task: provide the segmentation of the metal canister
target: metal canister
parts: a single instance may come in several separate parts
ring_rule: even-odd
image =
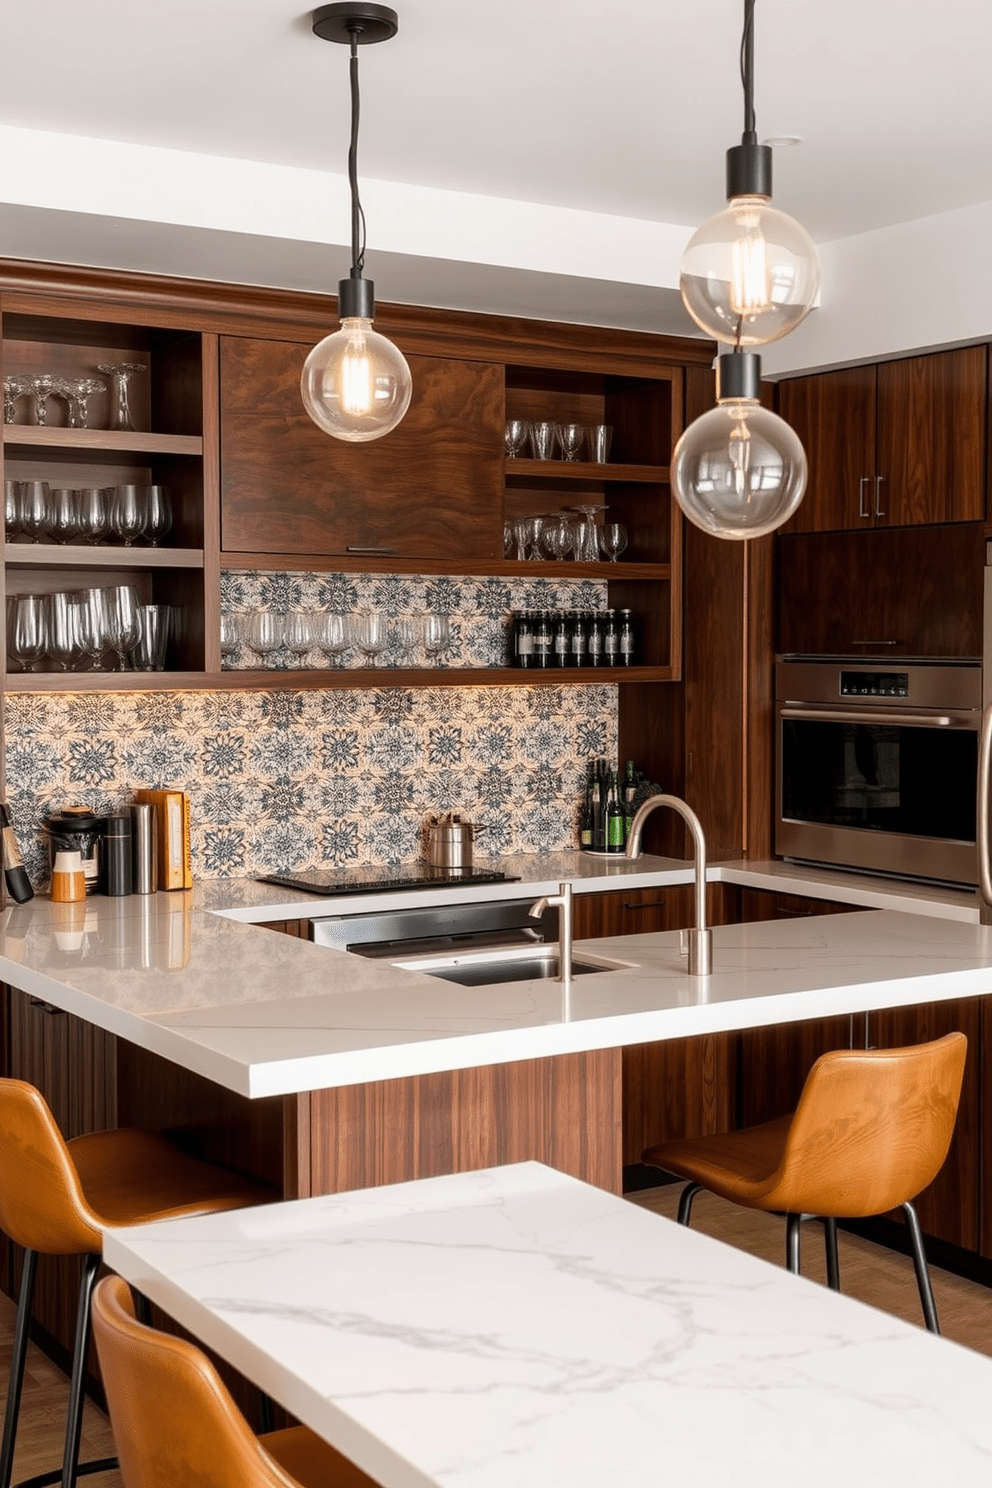
[[[142,803],[131,806],[133,821],[132,845],[133,849],[133,891],[138,894],[152,894],[157,888],[157,812],[154,804]]]
[[[108,815],[104,820],[102,890],[104,894],[114,897],[130,895],[133,889],[132,838],[132,818],[129,811]]]
[[[85,805],[69,805],[47,817],[44,822],[49,846],[49,867],[53,869],[56,853],[62,851],[78,851],[81,857],[87,895],[95,893],[99,888],[103,819]]]

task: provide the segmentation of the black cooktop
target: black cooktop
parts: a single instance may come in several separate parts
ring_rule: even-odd
[[[277,874],[258,876],[257,881],[325,896],[382,892],[429,887],[442,887],[520,881],[516,877],[497,871],[460,871],[421,864],[407,864],[396,867],[375,868],[368,865],[351,870],[308,870],[301,875]]]

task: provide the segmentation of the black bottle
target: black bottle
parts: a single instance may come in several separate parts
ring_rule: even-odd
[[[619,634],[618,654],[616,660],[617,664],[623,666],[631,666],[635,664],[636,656],[636,637],[632,611],[628,609],[620,609],[618,618]]]
[[[624,815],[624,838],[625,844],[629,837],[631,824],[636,811],[635,800],[637,785],[633,761],[629,759],[626,763],[626,771],[621,790],[621,798]]]
[[[572,615],[571,638],[571,666],[582,667],[587,664],[588,629],[588,615],[583,612],[576,612]]]
[[[534,664],[534,632],[532,616],[526,612],[520,612],[516,617],[514,629],[514,657],[516,665],[521,668],[530,669]]]
[[[594,801],[596,794],[596,783],[595,766],[593,762],[588,762],[585,792],[580,814],[580,848],[585,851],[591,850],[593,846],[594,828]]]
[[[587,666],[598,667],[605,664],[604,651],[604,616],[597,612],[592,612],[589,617],[587,636]]]
[[[102,875],[102,892],[106,895],[116,897],[130,895],[133,891],[133,874],[132,815],[121,813],[107,816],[105,820],[101,869]]]
[[[603,660],[605,664],[612,667],[617,665],[619,661],[620,631],[616,610],[610,609],[606,611],[603,632]]]
[[[567,611],[560,611],[555,613],[553,623],[553,662],[556,667],[566,667],[570,665],[571,657],[571,632],[570,617]]]
[[[537,611],[534,617],[534,635],[533,646],[534,666],[539,669],[549,668],[552,664],[553,658],[553,632],[550,611]]]
[[[35,895],[24,866],[6,803],[0,802],[0,830],[2,830],[2,854],[4,875],[7,892],[16,903],[28,902]]]
[[[625,835],[624,828],[624,811],[620,799],[617,772],[613,770],[610,775],[606,808],[606,850],[611,853],[623,853]]]

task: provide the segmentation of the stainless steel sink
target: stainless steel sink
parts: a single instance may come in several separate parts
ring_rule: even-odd
[[[428,953],[394,960],[390,963],[401,969],[416,971],[467,986],[479,986],[535,979],[552,979],[558,977],[558,945],[528,944],[501,948],[483,947],[460,952]],[[624,969],[630,964],[589,957],[572,960],[572,976]]]

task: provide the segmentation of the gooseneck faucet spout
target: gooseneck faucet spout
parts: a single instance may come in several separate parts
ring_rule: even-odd
[[[686,932],[688,941],[688,974],[692,976],[705,976],[710,974],[712,967],[712,932],[706,927],[706,846],[702,825],[693,810],[680,798],[667,794],[657,794],[646,799],[638,809],[631,823],[626,850],[626,857],[635,859],[641,856],[641,836],[645,820],[656,808],[667,807],[673,809],[685,820],[692,834],[694,850],[695,928]]]

